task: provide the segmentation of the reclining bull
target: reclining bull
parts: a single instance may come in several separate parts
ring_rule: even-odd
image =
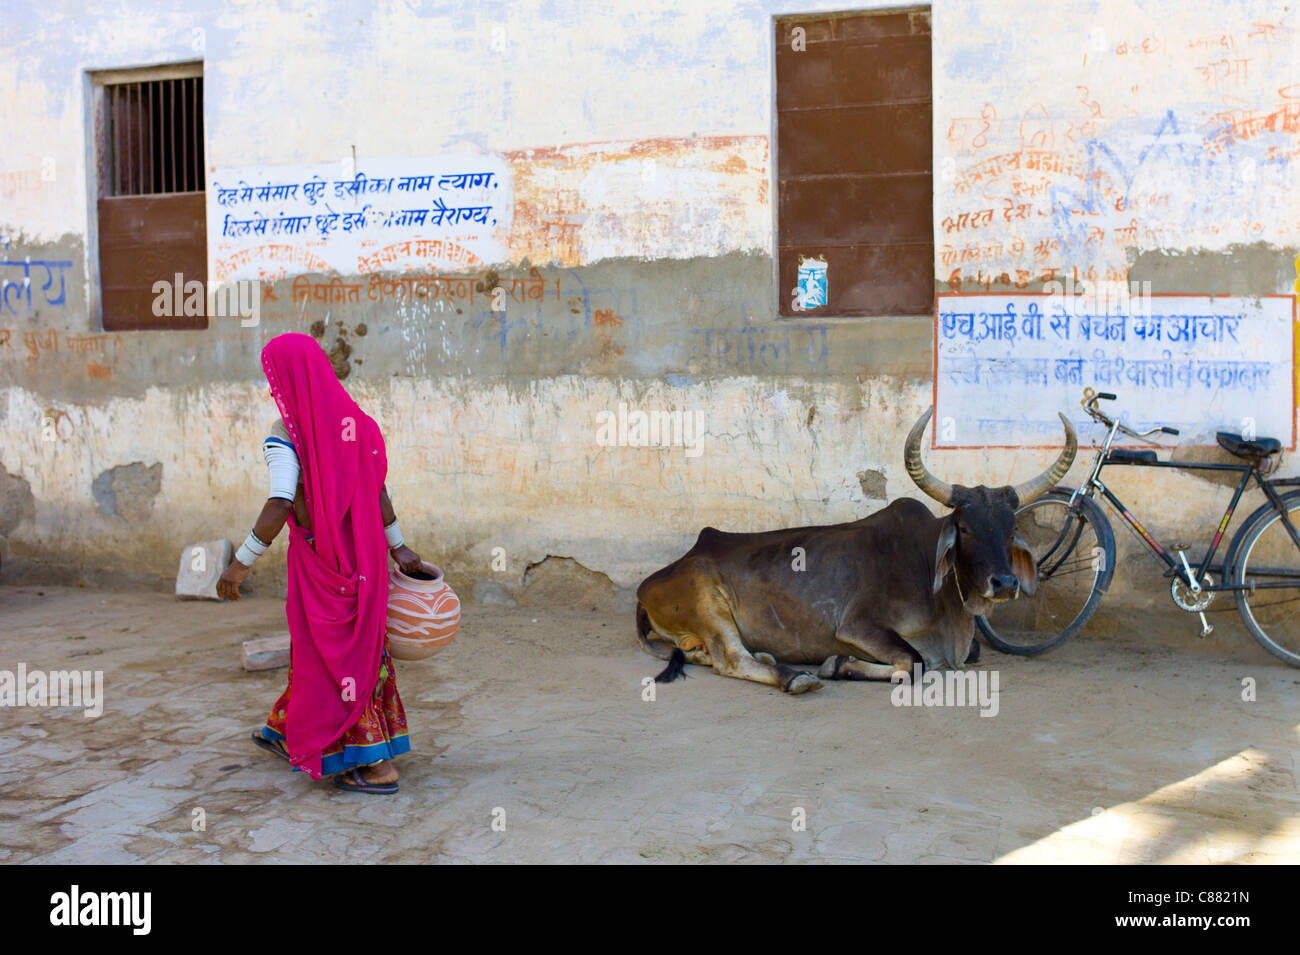
[[[1035,561],[1015,531],[1015,509],[1041,495],[1065,476],[1078,450],[1075,432],[1063,414],[1067,445],[1048,470],[1022,485],[998,487],[950,485],[934,477],[922,463],[919,445],[933,408],[914,425],[905,444],[905,466],[915,485],[952,512],[937,518],[918,500],[900,499],[871,515],[851,523],[751,533],[727,533],[707,526],[686,555],[645,579],[638,589],[637,632],[643,648],[670,663],[655,679],[666,683],[683,674],[684,663],[711,665],[718,673],[775,686],[792,695],[818,689],[822,682],[791,664],[818,665],[817,678],[891,680],[920,661],[928,668],[966,664],[974,646],[974,617],[988,612],[995,603],[1034,592],[1037,578]]]

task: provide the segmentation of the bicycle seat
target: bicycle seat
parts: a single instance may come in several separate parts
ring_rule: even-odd
[[[1236,456],[1244,458],[1260,458],[1280,453],[1282,448],[1279,440],[1271,438],[1258,437],[1252,441],[1247,441],[1239,434],[1218,431],[1216,436],[1219,444],[1223,449]]]
[[[1126,449],[1112,449],[1106,459],[1107,463],[1153,463],[1158,460],[1156,452],[1152,450]]]

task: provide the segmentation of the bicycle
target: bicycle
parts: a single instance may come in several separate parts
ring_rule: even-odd
[[[1204,614],[1217,595],[1232,593],[1246,628],[1267,651],[1294,667],[1300,664],[1300,489],[1279,493],[1279,488],[1300,487],[1300,477],[1268,480],[1263,476],[1276,470],[1282,448],[1278,440],[1219,431],[1218,444],[1244,464],[1160,461],[1155,451],[1111,448],[1119,433],[1156,445],[1147,438],[1158,433],[1177,435],[1179,430],[1161,425],[1139,434],[1099,409],[1097,402],[1118,400],[1113,393],[1098,393],[1086,388],[1082,404],[1088,415],[1108,430],[1086,481],[1078,488],[1056,487],[1017,511],[1017,531],[1037,560],[1038,584],[1033,597],[1021,595],[976,620],[989,643],[1006,653],[1033,656],[1058,647],[1083,629],[1112,583],[1115,564],[1114,531],[1096,496],[1106,501],[1153,554],[1165,564],[1172,600],[1182,610],[1200,615],[1202,639],[1214,631]],[[1099,478],[1106,465],[1241,473],[1241,480],[1201,559],[1189,562],[1186,543],[1164,549],[1125,504]],[[1222,563],[1213,563],[1227,527],[1252,477],[1269,500],[1251,513],[1232,537]]]

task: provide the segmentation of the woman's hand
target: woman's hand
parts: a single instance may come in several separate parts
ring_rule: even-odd
[[[231,564],[223,572],[217,583],[217,594],[227,600],[240,600],[239,586],[246,578],[252,569],[237,560],[232,560]]]
[[[390,554],[402,572],[408,575],[421,570],[422,561],[418,554],[404,544],[402,546],[390,550]]]

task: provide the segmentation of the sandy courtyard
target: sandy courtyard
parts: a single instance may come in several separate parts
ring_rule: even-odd
[[[413,751],[398,760],[402,792],[390,798],[344,793],[295,773],[247,741],[284,685],[285,670],[246,674],[240,667],[240,642],[283,630],[283,605],[250,597],[236,604],[181,602],[165,594],[0,586],[0,670],[102,669],[105,712],[92,719],[73,709],[0,708],[0,862],[893,862],[1300,862],[1299,671],[1277,664],[1251,642],[1234,616],[1218,613],[1216,636],[1197,647],[1189,619],[1165,614],[1131,620],[1132,631],[1116,639],[1080,638],[1037,660],[985,652],[980,669],[999,671],[998,715],[981,718],[978,708],[895,707],[886,684],[834,683],[801,698],[690,667],[691,679],[658,688],[655,702],[643,701],[641,680],[662,665],[636,648],[632,615],[467,607],[458,641],[435,660],[398,665],[399,684],[412,730]],[[1254,677],[1256,702],[1242,701],[1244,677]]]

